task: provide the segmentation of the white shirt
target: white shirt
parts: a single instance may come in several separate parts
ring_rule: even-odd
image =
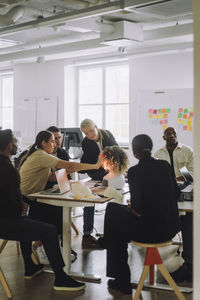
[[[175,176],[178,177],[182,176],[182,175],[179,170],[181,168],[185,166],[191,174],[193,177],[193,149],[188,146],[178,143],[177,147],[174,149],[173,154],[173,160]],[[154,155],[154,157],[159,159],[168,161],[170,165],[171,163],[169,153],[165,145],[164,147],[158,150]]]

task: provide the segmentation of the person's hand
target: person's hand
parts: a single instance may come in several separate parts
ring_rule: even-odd
[[[98,157],[98,160],[96,164],[98,170],[101,166],[103,161],[103,159],[100,154]]]

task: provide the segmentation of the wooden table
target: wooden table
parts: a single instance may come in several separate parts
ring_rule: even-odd
[[[51,205],[59,206],[63,207],[63,258],[65,262],[67,275],[69,274],[75,277],[87,279],[95,281],[99,283],[101,279],[99,276],[82,273],[74,273],[70,272],[71,268],[71,212],[72,208],[84,206],[93,206],[96,204],[102,204],[109,201],[113,199],[108,197],[101,197],[90,199],[81,199],[77,200],[72,197],[71,191],[61,195],[45,195],[40,193],[36,193],[28,195],[29,197],[36,198],[38,202],[45,203]],[[121,190],[121,194],[128,193],[129,190],[127,184],[126,187]]]

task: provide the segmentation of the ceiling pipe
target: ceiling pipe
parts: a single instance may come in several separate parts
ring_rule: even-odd
[[[65,22],[73,20],[75,21],[88,18],[95,17],[111,13],[118,12],[123,10],[122,5],[122,1],[121,0],[112,2],[102,5],[97,6],[99,7],[88,7],[87,9],[83,9],[77,12],[78,11],[73,11],[69,13],[65,13],[56,15],[42,19],[36,20],[37,21],[32,21],[4,28],[0,28],[0,36],[4,36],[6,35],[24,31],[29,29],[33,29],[33,28],[50,26],[58,24],[62,22]]]
[[[83,9],[89,7],[89,3],[84,1],[78,0],[61,0],[66,4],[68,10],[69,9],[76,10]]]
[[[31,19],[37,19],[39,16],[46,17],[52,16],[52,13],[48,13],[38,9],[33,8],[20,5],[13,7],[5,14],[4,15],[0,15],[0,27],[2,27],[9,26],[14,24],[23,17],[25,17]]]

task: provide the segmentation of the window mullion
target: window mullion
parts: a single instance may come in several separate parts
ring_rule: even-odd
[[[103,97],[102,102],[102,122],[103,128],[106,128],[106,69],[107,68],[103,67],[102,74],[102,99]]]

